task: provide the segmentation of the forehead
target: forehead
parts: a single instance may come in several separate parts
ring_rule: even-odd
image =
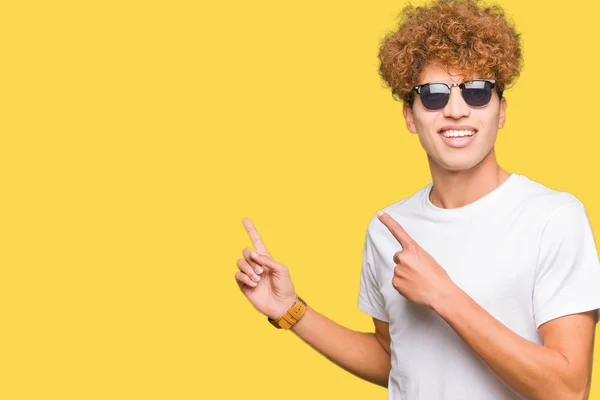
[[[463,82],[466,77],[462,71],[451,68],[445,67],[439,64],[431,63],[426,66],[421,72],[418,77],[419,84],[422,84],[430,82],[441,82],[452,83]]]

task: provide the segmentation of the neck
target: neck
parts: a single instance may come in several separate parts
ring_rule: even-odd
[[[476,166],[468,170],[456,171],[451,171],[445,170],[429,158],[429,162],[433,183],[433,187],[430,194],[430,201],[437,207],[449,209],[463,207],[480,199],[494,190],[507,180],[510,174],[499,166],[496,160],[494,148],[488,155]]]

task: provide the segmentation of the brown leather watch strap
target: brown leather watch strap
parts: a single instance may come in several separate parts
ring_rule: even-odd
[[[267,319],[272,325],[279,329],[289,330],[291,327],[297,323],[306,311],[307,305],[305,301],[298,296],[293,305],[291,306],[283,316],[275,320],[270,318]]]

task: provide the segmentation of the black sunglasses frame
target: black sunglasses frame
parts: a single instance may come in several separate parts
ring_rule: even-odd
[[[485,82],[490,83],[490,91],[492,91],[496,84],[496,80],[488,79],[475,79],[467,82],[448,84],[444,82],[431,82],[424,84],[415,86],[412,90],[421,96],[421,89],[426,86],[434,84],[438,84],[446,86],[448,89],[448,98],[443,106],[439,108],[435,108],[431,109],[426,107],[422,102],[423,106],[428,110],[433,111],[438,111],[444,108],[448,104],[451,91],[452,87],[458,86],[461,90],[461,95],[469,107],[474,108],[483,108],[489,104],[489,100],[484,104],[480,106],[474,106],[468,103],[464,96],[464,90],[467,89],[466,84],[474,82]],[[502,97],[502,93],[498,93],[500,98]]]

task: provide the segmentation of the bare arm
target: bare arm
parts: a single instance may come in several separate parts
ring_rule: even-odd
[[[389,323],[374,319],[375,333],[365,333],[351,330],[327,318],[308,306],[307,311],[297,324],[291,328],[293,332],[305,342],[331,361],[345,370],[363,379],[380,386],[387,387],[391,365],[390,348]]]
[[[364,333],[351,330],[336,323],[309,307],[301,319],[292,327],[292,331],[304,341],[334,363],[349,372],[372,383],[386,387],[391,365],[390,348],[389,323],[374,319],[375,333]],[[256,309],[263,314],[274,319],[281,317],[296,300],[296,293],[287,267],[272,258],[260,236],[250,220],[244,218],[243,223],[256,249],[256,254],[247,248],[242,251],[243,257],[238,260],[237,265],[239,270],[234,277],[241,291]]]
[[[518,393],[529,399],[587,399],[590,388],[595,325],[595,311],[565,316],[547,322],[538,328],[544,344],[539,345],[523,338],[502,324],[461,290],[458,287],[451,297],[433,307],[438,313],[500,378]]]

